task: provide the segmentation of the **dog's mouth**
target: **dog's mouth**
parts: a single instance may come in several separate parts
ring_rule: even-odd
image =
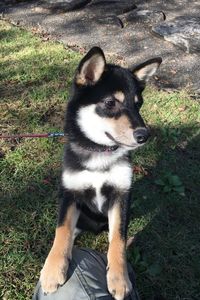
[[[131,145],[130,145],[117,141],[110,133],[106,132],[105,131],[105,135],[112,141],[117,145],[123,147],[127,147],[131,149],[129,150],[134,149],[140,146],[139,144],[135,143]]]

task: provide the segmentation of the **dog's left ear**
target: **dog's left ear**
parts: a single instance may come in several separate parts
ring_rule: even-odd
[[[162,59],[161,57],[157,57],[152,59],[151,59],[133,68],[131,71],[136,77],[138,80],[145,83],[146,82],[155,74],[159,67],[162,61]]]
[[[103,51],[98,47],[93,47],[84,57],[81,61],[78,67],[76,78],[75,80],[78,85],[94,85],[101,77],[104,71],[106,63],[105,57]]]

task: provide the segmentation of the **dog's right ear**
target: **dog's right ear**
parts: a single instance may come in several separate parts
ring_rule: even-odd
[[[105,57],[103,51],[98,47],[93,47],[83,58],[80,63],[78,67],[77,73],[75,79],[76,84],[84,86],[89,85],[93,85],[99,80],[101,76],[104,71],[106,63]]]
[[[150,78],[151,77],[155,74],[159,67],[162,61],[162,58],[160,57],[155,57],[155,58],[148,60],[141,64],[133,68],[131,71],[136,77],[139,81],[144,83],[148,81]]]

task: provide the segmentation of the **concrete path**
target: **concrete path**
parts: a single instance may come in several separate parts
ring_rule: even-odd
[[[187,88],[191,93],[196,95],[200,94],[200,20],[199,15],[200,9],[200,5],[199,1],[177,0],[146,0],[124,1],[114,0],[110,1],[92,0],[60,0],[38,1],[30,1],[20,2],[16,0],[6,0],[0,3],[1,15],[15,24],[36,30],[48,34],[57,40],[74,49],[84,51],[95,45],[99,46],[118,63],[128,66],[132,65],[155,56],[161,56],[163,59],[163,63],[158,74],[155,78],[154,82],[163,89],[171,90],[183,88]]]

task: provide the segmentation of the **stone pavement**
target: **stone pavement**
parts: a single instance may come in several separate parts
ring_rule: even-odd
[[[177,0],[137,0],[133,1],[129,0],[125,1],[115,0],[108,1],[98,0],[53,0],[33,1],[5,0],[0,3],[1,15],[15,24],[40,32],[57,40],[74,49],[84,51],[95,45],[100,46],[114,61],[127,66],[133,65],[155,56],[161,56],[163,59],[163,63],[158,74],[153,82],[163,89],[170,90],[186,88],[194,95],[200,95],[200,3],[199,1]]]

